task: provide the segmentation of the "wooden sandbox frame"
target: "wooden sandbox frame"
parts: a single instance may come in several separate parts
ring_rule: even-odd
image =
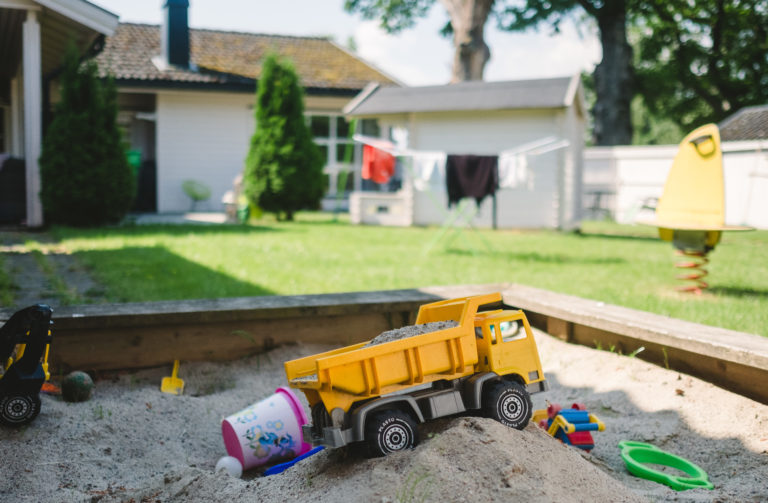
[[[533,326],[569,342],[630,354],[643,347],[637,357],[705,380],[768,405],[768,338],[694,323],[521,285],[503,284],[434,287],[419,289],[290,296],[277,296],[58,307],[54,313],[53,340],[50,359],[52,373],[59,374],[73,369],[104,371],[169,365],[174,359],[218,361],[235,359],[265,351],[278,345],[300,342],[346,345],[371,339],[383,331],[413,324],[419,305],[436,300],[501,291],[506,305],[524,310]],[[0,320],[6,320],[12,312],[0,310]]]

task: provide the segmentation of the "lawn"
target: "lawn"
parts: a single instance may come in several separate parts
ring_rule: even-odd
[[[116,302],[265,295],[280,295],[413,288],[425,286],[514,282],[712,325],[768,336],[768,231],[727,234],[710,256],[709,290],[699,296],[678,293],[673,246],[656,238],[655,229],[586,221],[580,233],[548,231],[470,231],[438,241],[429,251],[428,247],[438,233],[437,228],[393,228],[351,225],[328,214],[300,214],[293,223],[264,220],[252,226],[130,226],[92,230],[57,228],[51,230],[57,244],[28,242],[32,248],[54,247],[74,254],[104,286],[108,300]]]

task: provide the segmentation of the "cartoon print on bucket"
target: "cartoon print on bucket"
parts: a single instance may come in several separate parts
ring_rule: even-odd
[[[301,426],[308,422],[306,415],[300,402],[290,389],[280,386],[273,395],[246,408],[222,420],[222,434],[225,446],[229,455],[238,459],[246,469],[262,465],[278,463],[300,455],[311,449],[311,445],[301,441]]]

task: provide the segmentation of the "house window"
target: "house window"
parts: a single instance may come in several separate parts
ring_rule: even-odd
[[[336,117],[337,125],[337,137],[342,138],[349,138],[350,132],[350,124],[344,117],[338,116],[340,117]]]
[[[354,186],[354,175],[352,169],[355,157],[355,145],[351,138],[351,124],[342,116],[338,114],[316,114],[309,112],[306,119],[315,143],[319,148],[325,161],[324,173],[328,176],[328,195],[335,195],[339,192],[346,192]],[[340,175],[345,172],[344,176]]]
[[[380,129],[378,121],[375,119],[362,119],[360,125],[360,130],[363,135],[374,137],[380,137]]]

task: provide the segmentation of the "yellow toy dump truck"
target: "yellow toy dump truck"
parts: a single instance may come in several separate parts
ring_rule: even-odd
[[[380,343],[375,340],[287,362],[285,368],[290,386],[304,391],[311,408],[312,424],[303,426],[304,441],[333,448],[360,442],[367,456],[374,457],[409,448],[418,443],[417,423],[468,411],[485,414],[511,427],[522,429],[528,424],[532,413],[530,394],[547,389],[536,345],[528,322],[522,310],[501,310],[501,293],[435,302],[421,306],[414,326],[402,329],[414,328],[417,334]]]

